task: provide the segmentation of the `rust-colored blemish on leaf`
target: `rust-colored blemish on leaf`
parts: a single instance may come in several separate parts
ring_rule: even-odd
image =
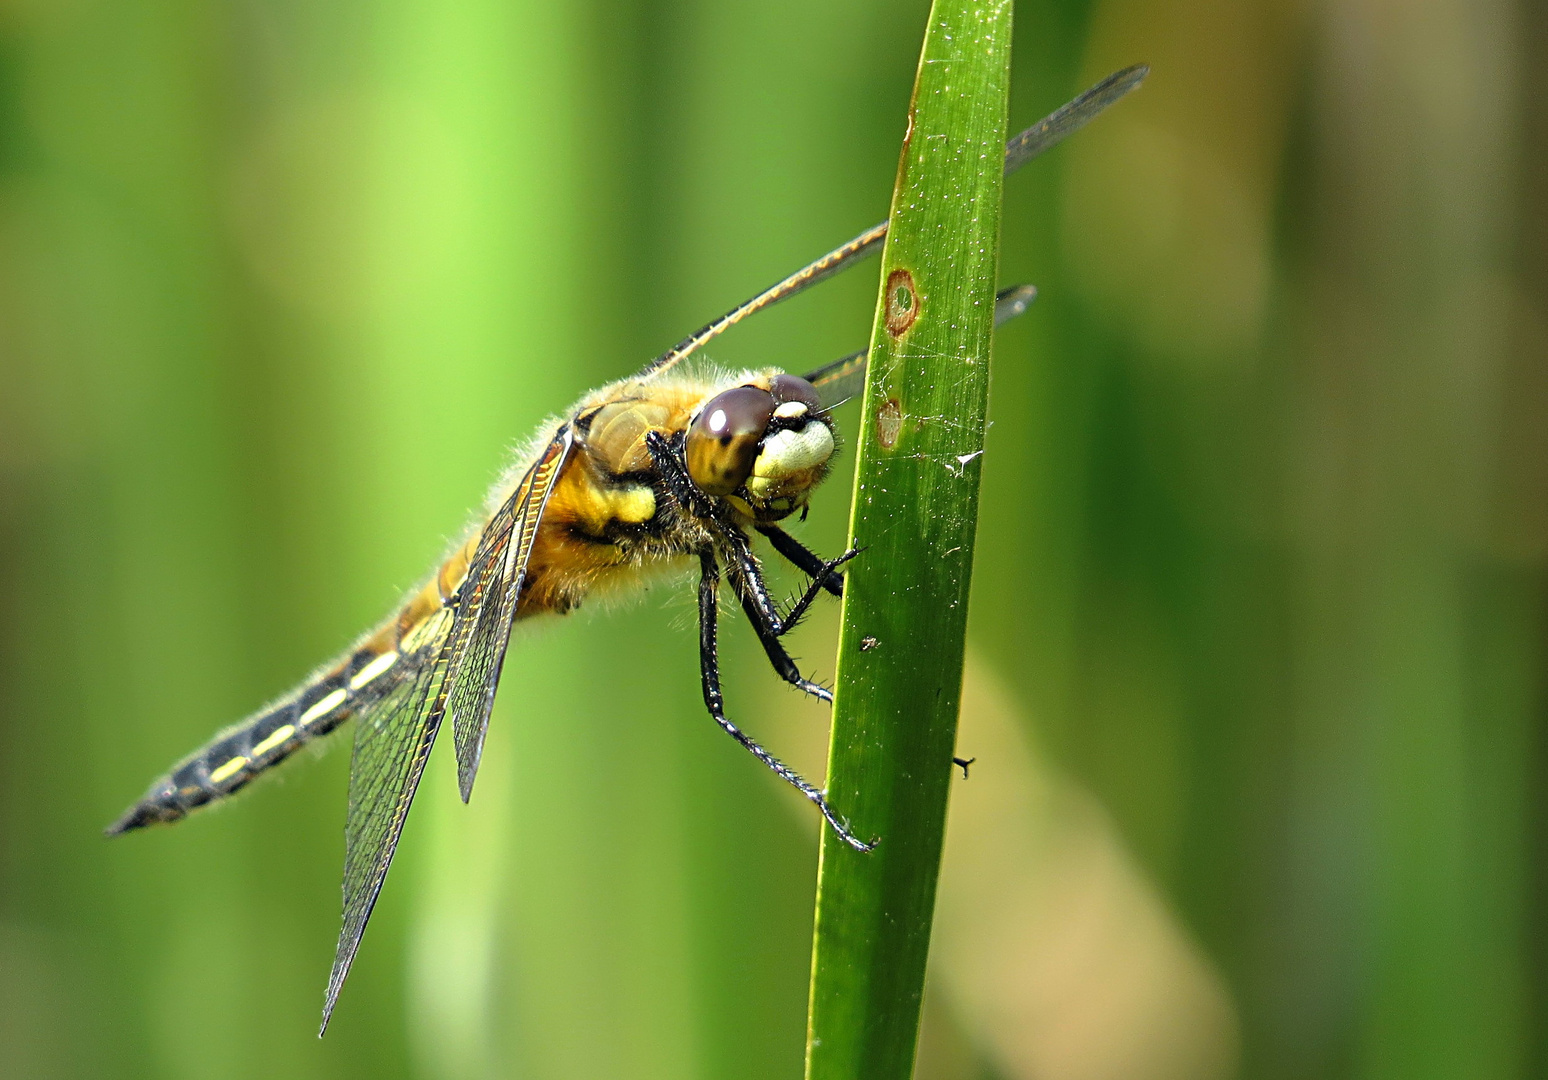
[[[886,309],[885,324],[889,335],[896,339],[905,334],[917,318],[920,306],[919,299],[912,274],[905,268],[896,268],[888,276],[886,288]]]
[[[896,398],[890,398],[882,404],[877,416],[876,425],[877,439],[882,448],[890,450],[896,445],[902,426],[902,409]]]

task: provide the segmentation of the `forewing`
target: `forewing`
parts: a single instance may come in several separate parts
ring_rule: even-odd
[[[451,717],[458,762],[459,786],[464,802],[470,797],[505,656],[515,612],[539,524],[550,495],[573,445],[573,428],[567,423],[527,472],[511,496],[492,519],[469,566],[468,574],[460,591],[459,624],[450,651],[450,669],[445,692]]]
[[[1009,140],[1007,144],[1004,162],[1005,175],[1010,175],[1034,158],[1085,126],[1104,110],[1137,88],[1149,73],[1148,64],[1138,64],[1113,73],[1046,117]]]

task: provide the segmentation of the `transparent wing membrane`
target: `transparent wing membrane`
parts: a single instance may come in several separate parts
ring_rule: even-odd
[[[1035,285],[1023,284],[1004,288],[997,293],[994,321],[996,327],[1025,313],[1039,293]]]
[[[437,614],[430,630],[418,636],[413,653],[403,656],[392,680],[358,710],[348,798],[343,896],[343,922],[327,990],[322,1025],[326,1028],[393,857],[418,783],[449,704],[453,709],[461,785],[465,798],[473,779],[537,522],[573,440],[573,428],[566,423],[485,528],[458,595]]]
[[[343,922],[326,994],[321,1030],[326,1028],[393,857],[406,816],[442,719],[434,707],[445,679],[448,640],[455,620],[449,611],[441,612],[437,632],[426,637],[413,656],[404,658],[391,684],[380,697],[357,715],[345,831],[346,841],[343,887]]]
[[[1012,174],[1033,159],[1085,126],[1107,108],[1137,88],[1148,74],[1150,66],[1142,64],[1123,69],[1102,80],[1065,105],[1009,140],[1006,149],[1004,169],[1006,175]]]
[[[748,316],[791,297],[849,267],[879,248],[886,237],[890,222],[884,221],[816,260],[704,326],[646,365],[635,377],[643,378],[664,372],[698,350],[703,345]],[[1061,108],[1012,138],[1006,145],[1005,173],[1009,175],[1090,122],[1101,112],[1139,86],[1148,73],[1148,65],[1135,65],[1110,75]]]
[[[640,378],[664,372],[696,351],[706,343],[750,315],[791,297],[852,265],[880,247],[886,235],[890,223],[882,222],[736,307],[719,318],[709,323],[654,360],[639,373]]]

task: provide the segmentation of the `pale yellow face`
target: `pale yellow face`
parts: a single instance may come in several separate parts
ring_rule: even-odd
[[[766,436],[746,482],[748,493],[759,499],[770,499],[807,493],[824,475],[835,448],[835,441],[830,427],[822,419],[808,418],[800,428],[783,428]],[[792,418],[802,417],[807,409],[802,403],[788,403],[779,409],[795,408],[801,411],[785,415]]]

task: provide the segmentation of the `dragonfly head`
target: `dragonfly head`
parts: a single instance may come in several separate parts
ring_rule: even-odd
[[[815,388],[805,380],[785,373],[761,377],[714,395],[699,408],[690,424],[684,444],[688,469],[693,482],[707,494],[727,497],[761,523],[780,520],[805,505],[810,493],[826,476],[835,447],[832,423]]]

